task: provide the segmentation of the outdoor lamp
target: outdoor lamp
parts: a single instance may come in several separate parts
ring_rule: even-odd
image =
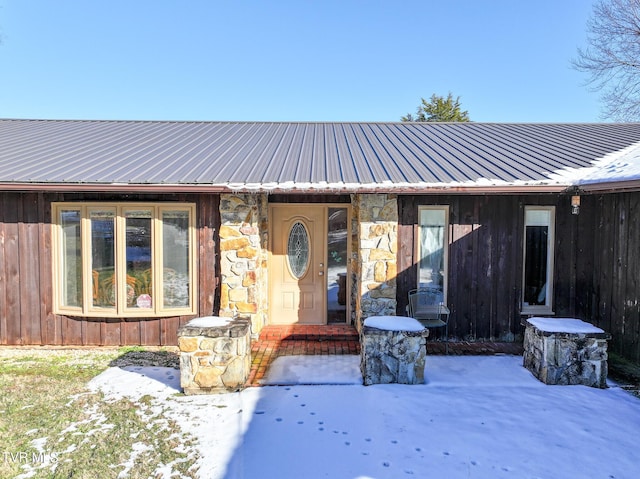
[[[572,214],[576,215],[579,214],[580,204],[580,196],[578,195],[573,195],[571,198]]]

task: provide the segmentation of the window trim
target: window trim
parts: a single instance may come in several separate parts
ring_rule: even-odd
[[[416,264],[416,287],[420,289],[420,271],[421,249],[420,232],[421,226],[421,215],[422,211],[427,210],[444,211],[444,234],[443,239],[444,255],[443,270],[444,268],[443,287],[443,301],[446,306],[448,303],[448,290],[449,268],[450,216],[450,205],[420,205],[418,208],[418,215],[416,223],[417,227],[415,238]]]
[[[53,202],[52,207],[52,257],[53,303],[54,314],[87,317],[165,317],[197,314],[198,283],[197,260],[196,208],[195,203],[133,202]],[[151,239],[153,280],[153,299],[151,308],[142,309],[129,307],[122,298],[126,297],[126,253],[126,232],[124,212],[133,209],[150,209],[152,213]],[[165,211],[187,211],[189,216],[188,239],[189,292],[189,307],[164,307],[163,273],[164,263],[162,233],[163,223],[162,216]],[[111,209],[115,211],[114,239],[115,247],[115,270],[118,301],[113,309],[93,305],[93,280],[91,266],[91,227],[90,212],[97,209],[104,210]],[[82,284],[81,298],[83,303],[79,307],[64,305],[63,299],[64,289],[64,259],[62,232],[61,211],[80,211],[81,276]]]
[[[522,268],[521,297],[520,301],[521,307],[521,314],[526,315],[536,315],[540,314],[553,315],[553,300],[554,280],[555,276],[554,269],[555,245],[555,236],[556,206],[549,206],[527,205],[524,208],[522,247]],[[527,225],[526,221],[527,211],[548,211],[550,215],[549,234],[547,240],[547,267],[546,296],[544,305],[525,305],[526,257],[526,231]]]

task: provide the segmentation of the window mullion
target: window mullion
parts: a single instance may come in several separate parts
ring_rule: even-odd
[[[88,210],[86,206],[81,206],[80,211],[81,223],[80,227],[81,245],[81,259],[82,281],[82,308],[83,314],[87,314],[89,312],[91,304],[92,287],[91,264],[90,258],[91,250],[91,223],[88,214]]]
[[[156,206],[153,210],[152,262],[153,280],[152,288],[154,300],[152,304],[154,312],[158,314],[162,309],[163,300],[162,296],[163,292],[162,282],[163,278],[162,271],[163,271],[161,237],[162,239],[161,208]]]
[[[116,259],[115,263],[116,289],[116,309],[118,316],[124,315],[124,311],[125,303],[123,293],[123,289],[126,294],[126,287],[122,287],[126,282],[126,226],[124,214],[122,206],[118,206],[116,210],[116,230],[115,234],[116,238]]]

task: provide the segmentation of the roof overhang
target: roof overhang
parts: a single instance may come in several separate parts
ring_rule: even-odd
[[[526,194],[559,193],[565,192],[572,185],[558,184],[515,184],[495,185],[433,184],[393,184],[389,183],[375,184],[271,184],[265,185],[253,184],[147,184],[113,183],[78,183],[18,182],[0,183],[0,191],[82,192],[87,193],[92,192],[141,193],[163,193],[167,194],[182,193],[251,193],[296,194],[334,194],[367,193],[424,194]]]
[[[640,179],[636,180],[629,180],[619,181],[603,182],[582,184],[576,185],[579,191],[587,193],[610,193],[633,192],[640,191]]]

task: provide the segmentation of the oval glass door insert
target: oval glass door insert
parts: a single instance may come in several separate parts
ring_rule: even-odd
[[[305,227],[301,222],[295,222],[291,228],[288,239],[287,252],[288,261],[291,273],[297,280],[304,276],[307,271],[309,263],[309,236]]]

